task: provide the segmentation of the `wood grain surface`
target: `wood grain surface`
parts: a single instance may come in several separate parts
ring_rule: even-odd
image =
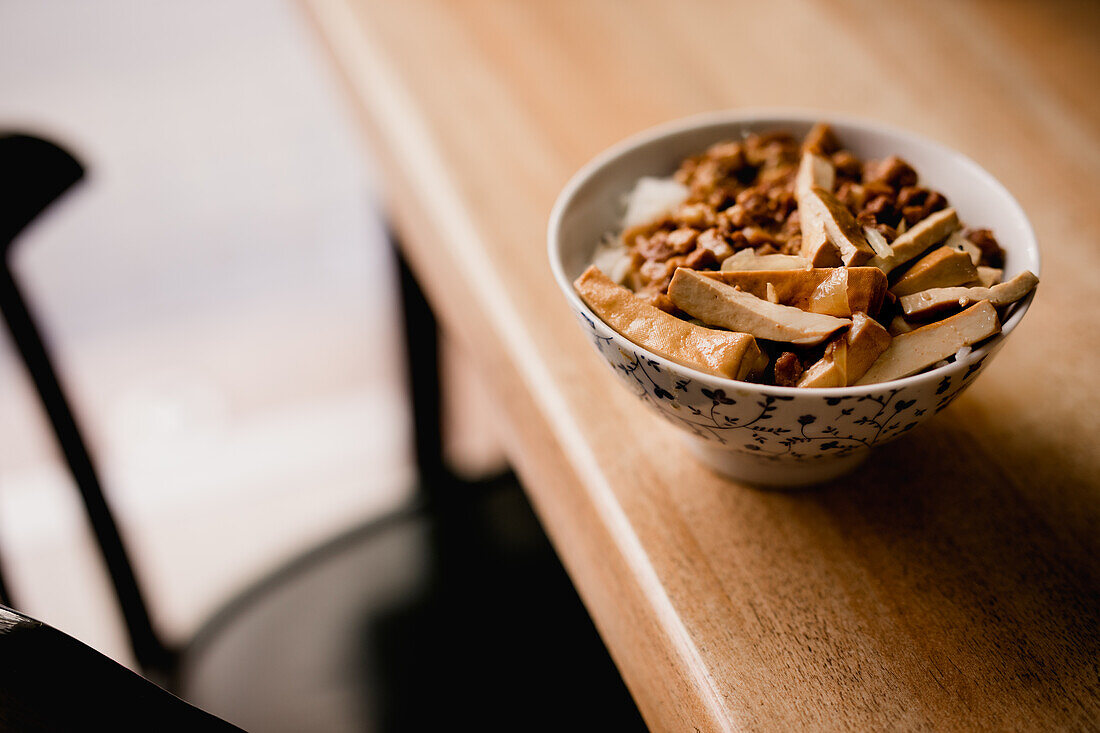
[[[446,327],[491,386],[501,434],[538,511],[649,725],[656,730],[881,729],[1090,729],[1100,725],[1100,388],[1097,383],[1100,348],[1100,204],[1100,5],[1093,3],[958,2],[894,3],[792,0],[763,3],[304,0],[383,170],[390,207],[411,259]],[[1033,220],[1043,247],[1043,281],[1029,314],[983,377],[947,410],[903,440],[881,448],[857,474],[799,494],[757,491],[716,477],[691,460],[673,431],[619,386],[577,328],[547,269],[544,232],[551,203],[569,175],[590,157],[630,133],[679,116],[747,105],[801,107],[874,117],[937,139],[974,157],[1012,190]]]

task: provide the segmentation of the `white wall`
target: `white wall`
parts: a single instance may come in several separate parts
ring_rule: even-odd
[[[47,135],[71,148],[90,168],[87,180],[22,237],[15,264],[50,334],[158,617],[173,636],[183,638],[245,582],[328,535],[403,501],[411,475],[391,269],[360,147],[317,41],[293,4],[284,0],[178,2],[33,0],[0,4],[0,127]],[[124,661],[127,657],[102,574],[93,559],[78,503],[6,335],[0,341],[0,557],[22,608]]]

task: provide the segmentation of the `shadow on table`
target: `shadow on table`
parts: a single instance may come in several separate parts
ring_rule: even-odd
[[[953,664],[960,685],[997,686],[1026,697],[1040,687],[1063,687],[1060,700],[1045,700],[1046,704],[1075,705],[1079,698],[1088,710],[1098,692],[1098,660],[1100,656],[1100,579],[1096,562],[1099,538],[1063,531],[1051,523],[1041,498],[1048,487],[1029,485],[1027,476],[1005,477],[996,456],[985,457],[979,448],[967,445],[967,434],[940,417],[903,440],[880,448],[858,473],[809,492],[791,495],[789,501],[811,510],[806,516],[829,516],[847,533],[843,540],[853,560],[866,570],[877,599],[895,606],[895,617],[920,619],[918,644]],[[1048,458],[1056,448],[1039,437],[1020,436],[1002,447],[1014,466],[1039,465],[1038,457]],[[1068,471],[1059,477],[1058,496],[1091,496],[1097,493],[1096,477]],[[957,457],[960,451],[976,459],[971,464]]]

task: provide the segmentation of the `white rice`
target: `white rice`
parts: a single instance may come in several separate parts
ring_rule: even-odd
[[[688,188],[671,178],[644,177],[639,179],[633,190],[625,197],[626,211],[623,221],[623,227],[628,228],[654,220],[668,213],[685,201],[689,194]]]
[[[625,278],[629,269],[630,257],[627,249],[618,236],[607,233],[597,246],[593,256],[592,264],[594,265],[615,282],[621,284]]]
[[[622,230],[663,217],[685,201],[689,194],[688,188],[670,178],[642,177],[623,199],[625,212],[622,223]],[[629,252],[619,235],[608,233],[599,242],[593,255],[592,263],[616,283],[622,284],[629,270],[630,258]]]

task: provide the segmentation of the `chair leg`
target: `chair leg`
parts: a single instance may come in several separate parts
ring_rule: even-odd
[[[441,394],[438,326],[433,312],[397,244],[396,236],[391,231],[390,238],[397,263],[401,296],[403,333],[405,345],[413,422],[415,458],[423,489],[430,499],[438,499],[440,488],[453,484],[455,480],[444,459],[441,419]]]
[[[135,657],[143,670],[155,674],[165,672],[171,666],[172,654],[155,633],[145,600],[139,588],[130,559],[104,495],[98,475],[38,330],[7,264],[4,260],[0,265],[0,308],[18,351],[32,379],[53,428],[55,435],[81,496],[89,520],[115,590],[130,636]]]
[[[397,236],[391,228],[389,232],[390,243],[397,264],[402,308],[402,324],[406,350],[413,417],[415,457],[425,499],[433,503],[452,501],[464,495],[461,489],[472,490],[491,488],[502,482],[507,483],[515,479],[510,465],[498,474],[475,479],[466,479],[455,474],[446,463],[443,449],[441,383],[439,337],[440,331],[433,311],[401,250]]]
[[[0,605],[10,607],[12,607],[12,597],[9,589],[4,577],[2,563],[0,563]]]

